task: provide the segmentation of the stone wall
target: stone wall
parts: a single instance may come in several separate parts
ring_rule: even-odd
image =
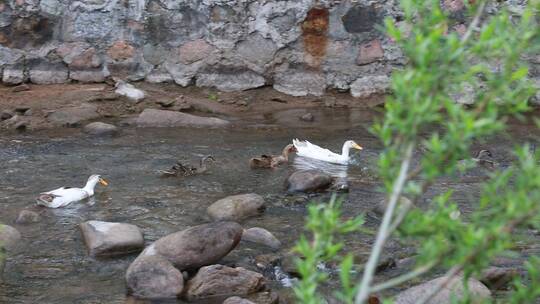
[[[384,18],[390,16],[398,21],[401,17],[396,0],[290,0],[66,0],[0,0],[0,72],[4,83],[15,84],[27,81],[38,84],[61,83],[70,81],[87,82],[101,82],[110,76],[136,81],[143,80],[150,82],[173,82],[182,86],[194,85],[228,91],[244,90],[269,85],[282,92],[292,95],[322,95],[327,89],[350,90],[354,96],[363,97],[375,91],[384,91],[388,82],[387,76],[395,66],[404,65],[405,59],[395,44],[377,30]],[[465,22],[462,12],[464,8],[460,1],[444,0],[445,5],[454,13],[458,25]]]

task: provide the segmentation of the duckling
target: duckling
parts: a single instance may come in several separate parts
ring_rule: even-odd
[[[201,174],[208,170],[206,163],[210,160],[215,161],[214,157],[210,155],[206,155],[200,159],[200,164],[198,168],[190,165],[185,165],[178,161],[171,169],[167,170],[161,170],[157,171],[164,177],[175,176],[189,176]]]
[[[476,155],[472,160],[478,164],[489,168],[494,168],[496,164],[493,160],[488,159],[486,158],[491,158],[493,157],[492,153],[488,150],[483,149],[483,150],[478,151]]]
[[[249,164],[251,168],[274,168],[284,163],[288,162],[289,153],[298,152],[294,145],[288,144],[282,151],[282,155],[262,155],[259,157],[249,159]]]

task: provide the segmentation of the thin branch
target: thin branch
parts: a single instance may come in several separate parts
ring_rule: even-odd
[[[362,280],[360,283],[359,289],[355,300],[355,304],[361,304],[365,302],[369,296],[369,288],[372,281],[379,257],[381,253],[388,236],[388,229],[390,226],[393,214],[399,198],[400,197],[407,179],[407,175],[412,157],[412,152],[414,147],[414,143],[409,143],[405,149],[405,155],[401,165],[399,174],[394,184],[387,209],[386,210],[380,227],[378,232],[377,237],[364,271]]]
[[[370,293],[374,293],[396,286],[400,285],[431,270],[438,262],[433,261],[423,266],[417,268],[409,272],[397,277],[391,279],[380,284],[374,286],[369,289]]]
[[[472,33],[477,26],[484,11],[487,1],[482,1],[479,6],[477,10],[473,20],[469,26],[467,30],[462,39],[462,43],[465,44],[470,37],[471,37]]]

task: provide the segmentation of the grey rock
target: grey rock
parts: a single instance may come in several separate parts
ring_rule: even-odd
[[[145,109],[138,117],[136,122],[138,127],[224,127],[230,124],[228,121],[222,119],[211,117],[202,117],[184,113],[173,111],[150,109]]]
[[[322,73],[306,71],[284,71],[286,72],[279,73],[274,76],[274,89],[283,93],[294,96],[306,96],[308,95],[321,96],[325,93],[326,87],[326,79]]]
[[[192,227],[182,231],[171,234],[160,239],[146,249],[141,255],[149,255],[158,254],[164,257],[172,263],[180,270],[197,269],[197,268],[215,263],[225,256],[236,247],[241,238],[243,229],[239,224],[232,222],[219,222],[215,223],[207,224]]]
[[[29,72],[30,82],[37,84],[56,84],[63,83],[67,82],[68,78],[68,70],[66,66],[62,64],[38,64],[30,68]]]
[[[39,214],[33,211],[29,210],[22,210],[15,221],[15,223],[21,225],[25,225],[38,222],[42,219],[41,218]]]
[[[81,122],[87,120],[98,118],[100,116],[97,111],[97,107],[93,105],[89,104],[83,104],[78,106],[63,108],[56,111],[52,113],[47,116],[47,120],[55,124],[65,126],[76,126]]]
[[[251,194],[245,194],[230,196],[217,201],[207,208],[207,211],[211,218],[216,221],[222,221],[227,220],[238,221],[243,219],[261,214],[265,210],[264,199],[260,196],[251,192]]]
[[[277,45],[270,39],[264,38],[258,33],[254,33],[245,40],[238,44],[237,49],[238,54],[248,61],[260,64],[264,64],[272,60],[277,49]]]
[[[265,79],[260,75],[251,71],[224,71],[222,72],[216,72],[202,73],[197,76],[196,86],[201,87],[214,87],[219,90],[226,92],[241,91],[260,87],[265,85]]]
[[[433,290],[433,288],[448,278],[446,277],[440,277],[430,281],[417,285],[397,294],[394,301],[395,304],[414,304]],[[437,293],[431,300],[426,303],[431,304],[448,304],[453,303],[452,299],[454,298],[459,301],[464,296],[463,277],[457,276],[450,280],[448,284]],[[491,292],[486,286],[476,279],[469,279],[468,284],[469,291],[473,299],[473,303],[479,303],[483,300],[487,300],[491,299]]]
[[[281,247],[281,243],[272,233],[265,229],[257,227],[253,227],[245,230],[242,235],[242,240],[259,244],[267,246],[275,250],[277,250]]]
[[[70,71],[70,79],[72,79],[78,81],[82,83],[97,83],[104,82],[105,80],[108,75],[104,70],[100,69],[93,69],[91,70],[74,70]]]
[[[92,122],[94,123],[87,124],[83,129],[85,133],[93,135],[111,135],[117,133],[118,130],[116,126],[109,124],[101,122]]]
[[[241,296],[254,293],[264,288],[266,283],[264,278],[261,274],[241,268],[233,268],[221,265],[213,265],[201,268],[193,278],[189,280],[186,286],[186,298],[191,301],[196,300],[219,296],[223,297],[236,295]]]
[[[177,298],[182,292],[184,288],[184,281],[182,273],[177,269],[166,259],[158,255],[144,255],[138,257],[128,268],[125,276],[127,288],[131,294],[137,297],[153,299],[158,298]]]
[[[117,223],[97,221],[90,221],[80,224],[80,228],[83,235],[86,246],[90,256],[114,256],[128,254],[142,250],[144,246],[144,239],[142,233],[138,227],[134,225],[123,223]]]
[[[332,185],[333,179],[330,175],[318,170],[303,170],[294,172],[287,180],[287,190],[290,192],[305,192],[307,193],[312,192],[323,191],[327,189]]]
[[[4,247],[7,251],[11,251],[17,248],[21,240],[21,235],[19,231],[13,227],[8,225],[0,224],[0,247]]]
[[[359,78],[350,85],[351,95],[358,98],[366,98],[370,97],[374,95],[381,95],[389,93],[391,81],[389,77],[384,75],[378,76],[366,76]]]
[[[3,71],[2,82],[13,85],[20,84],[24,82],[26,78],[24,73],[24,69],[21,67],[22,68],[16,67],[5,67]]]

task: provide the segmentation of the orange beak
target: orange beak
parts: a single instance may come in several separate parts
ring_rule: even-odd
[[[108,186],[108,182],[102,178],[100,178],[99,181],[100,184],[104,186]]]

